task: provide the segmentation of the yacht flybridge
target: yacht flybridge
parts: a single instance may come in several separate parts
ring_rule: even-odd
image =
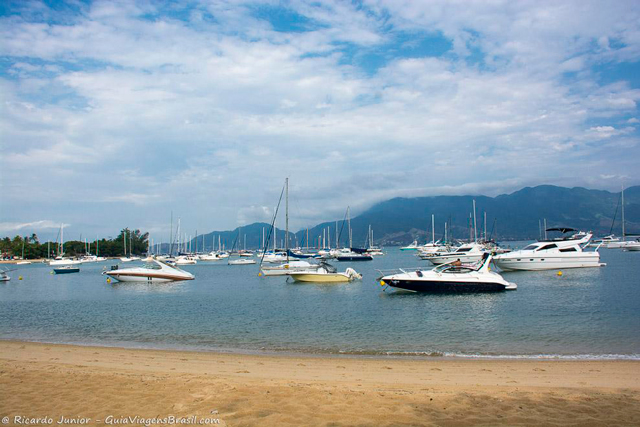
[[[122,269],[118,268],[103,272],[102,275],[106,274],[116,280],[123,282],[137,282],[158,283],[174,281],[191,280],[195,279],[194,275],[179,268],[171,266],[154,258],[152,263],[139,267]]]
[[[558,231],[564,234],[575,233],[565,237],[543,240],[531,244],[520,250],[494,256],[494,263],[502,270],[545,270],[571,268],[598,267],[606,265],[600,262],[600,255],[597,249],[593,251],[584,251],[592,237],[591,233],[578,232],[569,228],[551,228],[546,231]]]
[[[499,274],[491,271],[489,266],[493,258],[489,253],[485,253],[480,261],[474,264],[462,264],[455,261],[440,265],[430,270],[407,271],[400,269],[398,274],[383,275],[379,280],[381,285],[417,292],[444,293],[469,292],[487,292],[511,290],[517,289],[517,285],[507,281]]]

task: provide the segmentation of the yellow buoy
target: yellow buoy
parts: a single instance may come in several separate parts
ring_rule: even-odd
[[[260,273],[259,271],[258,276],[261,277],[262,275],[261,271]]]
[[[20,275],[18,279],[20,280],[23,280],[23,277],[21,276]]]
[[[385,283],[382,279],[380,282],[381,287],[382,286],[386,285],[385,284]]]
[[[106,282],[109,283],[111,283],[111,279],[109,278],[107,278]]]
[[[50,274],[53,275],[54,273],[54,271],[51,271]]]
[[[557,275],[560,276],[564,275],[563,274],[562,271],[558,271]]]

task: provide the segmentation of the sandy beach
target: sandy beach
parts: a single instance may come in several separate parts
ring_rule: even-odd
[[[123,420],[135,423],[171,420],[170,415],[185,423],[217,423],[232,426],[328,425],[337,426],[370,425],[640,425],[640,361],[622,361],[386,359],[252,355],[74,346],[7,341],[0,341],[0,417],[14,426],[39,417],[48,417],[53,423],[79,421],[94,425],[122,424]]]

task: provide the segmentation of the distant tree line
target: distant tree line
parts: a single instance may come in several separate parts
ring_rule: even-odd
[[[70,241],[64,242],[64,256],[74,257],[89,254],[110,257],[119,257],[125,255],[124,241],[126,236],[126,254],[142,255],[147,252],[149,232],[142,234],[140,230],[130,230],[125,227],[115,239],[102,239],[84,242],[85,241]],[[4,259],[8,258],[21,257],[24,249],[24,259],[52,258],[59,255],[58,250],[58,242],[40,242],[35,233],[30,236],[16,236],[12,239],[6,237],[0,240],[0,253]]]

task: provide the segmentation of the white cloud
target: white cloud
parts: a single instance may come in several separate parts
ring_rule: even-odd
[[[640,93],[624,80],[602,84],[593,66],[640,59],[640,9],[632,2],[601,3],[595,2],[394,2],[379,0],[357,6],[350,3],[293,1],[286,6],[310,20],[307,28],[299,32],[277,31],[252,8],[252,2],[215,2],[190,11],[191,21],[181,21],[147,3],[96,2],[63,26],[6,16],[0,22],[0,54],[13,59],[9,75],[0,80],[4,103],[0,107],[3,159],[2,192],[11,207],[1,212],[6,221],[47,216],[47,209],[65,210],[49,200],[42,208],[26,202],[57,197],[69,204],[67,214],[75,223],[117,229],[132,223],[158,230],[173,211],[198,230],[229,227],[263,218],[275,204],[285,175],[292,178],[292,198],[301,201],[292,228],[341,215],[347,205],[363,208],[386,197],[473,191],[502,192],[527,184],[576,182],[592,167],[607,175],[620,168],[639,179],[628,152],[638,153],[638,137],[633,125]],[[440,57],[396,55],[395,41],[409,33],[417,38],[445,36],[454,48]],[[358,62],[369,55],[382,58],[377,69],[362,69]],[[81,204],[93,221],[86,221],[71,207]]]
[[[35,230],[35,231],[55,229],[59,229],[62,226],[68,227],[71,224],[65,224],[48,220],[40,220],[26,223],[6,222],[0,222],[0,233],[4,233],[8,234],[21,232],[23,230],[27,231],[30,233]]]

